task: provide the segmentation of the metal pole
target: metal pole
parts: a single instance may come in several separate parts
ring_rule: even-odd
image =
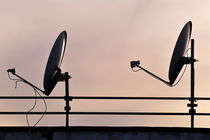
[[[194,87],[195,83],[195,79],[194,81],[195,77],[194,62],[195,58],[194,60],[194,39],[191,39],[191,61],[192,59],[191,66],[191,100],[190,98],[191,106],[190,110],[191,118],[191,128],[194,128],[194,122],[195,108],[194,110],[195,104],[194,105],[195,98],[194,91],[195,85]]]
[[[70,99],[69,94],[69,81],[70,77],[68,73],[69,72],[65,72],[64,76],[65,78],[65,95],[66,93],[65,98],[66,104],[65,108],[66,112],[66,127],[69,127],[69,112],[71,108],[70,109],[69,102]]]

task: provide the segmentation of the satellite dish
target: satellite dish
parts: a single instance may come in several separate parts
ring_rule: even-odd
[[[169,80],[171,85],[173,85],[173,84],[180,72],[182,68],[185,63],[184,58],[185,60],[184,54],[187,47],[189,43],[191,35],[192,27],[192,22],[190,21],[187,23],[186,23],[181,32],[176,43],[171,60],[169,70]]]
[[[137,67],[141,69],[138,70],[142,70],[145,72],[149,74],[155,78],[161,81],[170,86],[173,86],[174,82],[179,74],[183,66],[183,65],[191,63],[191,60],[195,61],[193,60],[195,59],[189,59],[188,57],[184,57],[184,54],[187,47],[189,43],[191,35],[192,27],[192,22],[190,21],[186,23],[181,32],[176,43],[171,60],[169,70],[169,81],[167,81],[163,80],[163,79],[147,70],[140,66],[140,62],[138,61],[131,61],[131,67],[134,72],[133,68]]]
[[[191,87],[190,92],[191,90],[190,97],[190,102],[188,105],[189,108],[190,106],[189,112],[191,116],[191,128],[194,128],[194,116],[196,112],[195,107],[197,107],[197,104],[195,104],[195,97],[194,93],[195,83],[195,72],[194,63],[198,61],[194,58],[194,39],[191,39],[192,23],[191,21],[190,21],[186,23],[181,32],[176,43],[171,60],[169,68],[169,74],[168,72],[169,79],[169,83],[158,76],[154,74],[140,66],[140,61],[131,61],[130,64],[131,67],[134,72],[138,72],[136,71],[142,70],[155,78],[170,86],[173,86],[174,82],[179,74],[184,64],[190,64],[191,66],[191,70],[190,74],[191,78],[190,85]],[[190,40],[191,40],[191,56],[189,57],[184,57],[184,54],[186,49],[188,45]],[[140,68],[136,70],[133,69],[136,67]]]
[[[45,72],[43,85],[45,90],[44,89],[44,94],[47,95],[49,95],[54,88],[58,81],[59,81],[59,77],[61,72],[60,69],[59,70],[63,58],[66,46],[67,39],[67,35],[66,31],[64,31],[60,33],[55,42],[50,53],[46,67]]]
[[[69,92],[69,79],[71,78],[68,72],[62,73],[60,68],[65,51],[67,39],[67,35],[66,31],[64,31],[60,33],[55,42],[50,53],[46,67],[45,72],[43,84],[44,86],[44,91],[26,80],[17,74],[16,73],[15,68],[7,70],[9,78],[12,80],[16,80],[16,83],[20,81],[21,81],[31,86],[35,91],[36,92],[40,91],[41,92],[48,96],[54,88],[58,81],[64,81],[65,83],[65,94],[64,98],[66,102],[66,105],[64,109],[66,110],[66,127],[70,126],[69,125],[69,112],[71,108],[70,109],[69,103],[70,99]],[[14,76],[18,77],[18,79],[14,79],[10,78],[10,74],[11,72]],[[31,110],[29,112],[35,107],[36,103],[35,104]]]

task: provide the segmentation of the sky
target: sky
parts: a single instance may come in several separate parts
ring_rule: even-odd
[[[178,36],[185,23],[192,20],[192,36],[195,40],[195,57],[200,61],[194,65],[196,73],[195,84],[196,82],[195,95],[198,97],[209,97],[210,88],[209,84],[210,80],[210,63],[207,59],[210,51],[210,42],[209,38],[210,32],[210,2],[207,0],[200,1],[194,0],[149,0],[68,0],[42,0],[30,1],[26,0],[14,1],[9,0],[5,1],[1,0],[0,5],[1,29],[0,36],[0,96],[34,96],[33,90],[28,86],[22,83],[18,83],[18,88],[14,88],[14,81],[9,80],[6,70],[9,68],[16,68],[17,73],[43,90],[43,78],[45,68],[50,51],[56,38],[63,30],[67,30],[67,45],[65,55],[61,66],[62,72],[69,72],[72,77],[70,80],[70,95],[75,96],[116,96],[122,97],[126,96],[143,97],[189,97],[190,93],[190,69],[189,65],[180,83],[175,87],[169,87],[141,71],[136,73],[132,72],[129,62],[132,60],[140,60],[142,66],[166,80],[168,80],[168,71],[171,57]],[[143,101],[135,100],[131,101],[83,100],[76,100],[71,103],[72,111],[145,111],[163,112],[165,111],[176,112],[188,112],[187,101]],[[78,116],[70,116],[70,125],[75,126],[79,126],[83,125],[90,126],[168,126],[173,126],[186,127],[190,126],[190,120],[188,116],[91,116]],[[34,105],[34,100],[27,101],[5,100],[0,103],[1,111],[28,111]],[[0,118],[0,125],[27,125],[25,116],[10,116],[2,115]],[[38,126],[61,126],[65,125],[65,120],[64,116],[45,116]],[[64,102],[55,100],[47,101],[48,111],[63,111]],[[210,117],[196,117],[195,124],[198,127],[210,127]],[[197,112],[210,112],[208,108],[210,101],[198,101]],[[64,96],[64,83],[58,83],[51,96]],[[41,100],[34,111],[44,111],[44,105]],[[31,126],[35,123],[39,116],[30,116]]]

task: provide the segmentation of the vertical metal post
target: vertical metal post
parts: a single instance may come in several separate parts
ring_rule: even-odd
[[[69,94],[69,81],[70,77],[68,73],[69,72],[65,72],[64,76],[65,80],[65,98],[66,104],[65,108],[66,112],[66,127],[69,127],[69,112],[71,108],[70,109],[69,103],[70,99]]]
[[[195,104],[194,105],[195,100],[194,89],[195,88],[194,84],[195,86],[195,77],[194,62],[195,62],[194,55],[194,39],[191,39],[191,100],[190,98],[191,106],[190,110],[191,118],[191,128],[194,128],[194,122],[195,108],[194,110]]]

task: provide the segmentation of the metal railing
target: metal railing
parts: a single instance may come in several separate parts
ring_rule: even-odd
[[[52,99],[61,100],[61,99],[66,101],[67,102],[63,112],[0,112],[0,115],[24,115],[28,114],[33,115],[45,114],[50,115],[66,115],[66,127],[69,127],[69,116],[74,115],[148,115],[167,116],[210,116],[210,113],[201,113],[191,112],[189,108],[189,110],[190,111],[185,113],[181,112],[76,112],[70,111],[70,101],[79,100],[126,100],[167,100],[186,101],[190,101],[191,98],[189,97],[107,97],[87,96],[52,96],[40,97],[22,96],[0,96],[0,100],[6,100],[4,99],[11,100],[21,100],[40,99],[45,99],[49,100]],[[196,101],[201,100],[210,100],[210,98],[202,97],[195,97],[195,99]],[[192,127],[192,123],[191,126],[192,129],[194,126]],[[68,107],[69,109],[69,110],[67,109]],[[190,109],[190,106],[188,106],[189,107]]]

